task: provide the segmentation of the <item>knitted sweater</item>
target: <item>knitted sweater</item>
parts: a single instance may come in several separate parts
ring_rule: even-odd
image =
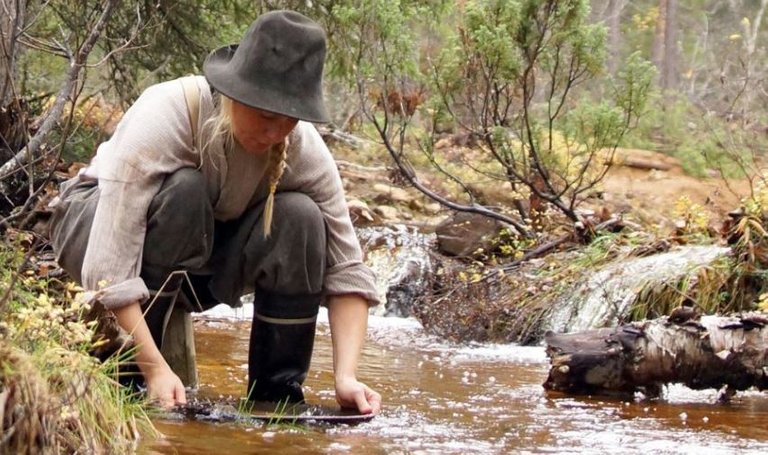
[[[100,193],[82,270],[82,285],[107,308],[116,308],[138,301],[145,301],[149,295],[147,287],[140,277],[148,208],[166,175],[185,167],[199,168],[207,183],[207,191],[217,220],[226,221],[240,217],[248,207],[265,198],[268,192],[265,174],[266,156],[236,150],[225,155],[220,141],[204,154],[194,146],[187,106],[180,81],[174,80],[155,85],[147,89],[124,115],[111,139],[100,145],[94,158],[75,180],[98,180]],[[329,295],[354,293],[362,296],[372,304],[378,303],[373,272],[362,262],[362,253],[351,223],[340,177],[332,156],[313,125],[301,121],[290,134],[286,168],[276,191],[294,191],[306,194],[317,203],[324,217],[328,231],[327,266],[324,281],[324,292]],[[195,77],[200,97],[200,108],[197,131],[204,136],[203,123],[216,113],[211,93],[204,76]],[[206,143],[209,139],[203,136],[196,144]],[[60,197],[67,197],[65,188]]]

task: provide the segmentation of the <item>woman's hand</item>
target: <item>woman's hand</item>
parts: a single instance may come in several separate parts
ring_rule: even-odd
[[[157,400],[161,406],[167,408],[177,404],[186,404],[185,390],[181,381],[168,365],[153,340],[143,316],[138,302],[136,302],[113,310],[119,325],[134,337],[136,348],[135,359],[144,377],[147,387],[147,394],[150,400]]]
[[[167,365],[156,368],[152,368],[143,373],[145,378],[147,389],[147,394],[150,401],[156,401],[162,408],[169,408],[177,404],[186,404],[185,388],[179,378]]]
[[[361,414],[379,414],[381,406],[381,395],[363,383],[358,381],[354,378],[337,380],[335,385],[336,395],[336,400],[342,408],[357,408]]]
[[[381,395],[356,379],[357,365],[366,333],[368,313],[368,303],[361,297],[353,294],[330,296],[328,304],[330,325],[333,345],[336,398],[338,403],[344,408],[357,408],[361,414],[379,413],[381,405]]]

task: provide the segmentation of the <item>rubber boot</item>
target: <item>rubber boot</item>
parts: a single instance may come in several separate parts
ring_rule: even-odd
[[[321,299],[321,295],[308,295],[286,296],[272,294],[265,297],[255,308],[250,340],[249,363],[248,400],[260,402],[276,402],[296,404],[304,403],[302,385],[308,373],[313,349],[317,315]]]

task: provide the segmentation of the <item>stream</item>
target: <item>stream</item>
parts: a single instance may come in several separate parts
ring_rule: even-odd
[[[415,319],[372,316],[358,376],[384,396],[382,413],[371,421],[355,425],[320,426],[249,424],[153,419],[162,437],[141,442],[140,453],[165,454],[336,453],[367,454],[415,453],[420,454],[509,453],[768,453],[768,395],[754,391],[740,392],[730,404],[716,404],[716,390],[693,391],[681,386],[670,386],[663,400],[649,401],[638,398],[630,401],[600,397],[574,397],[548,393],[542,388],[549,366],[543,347],[524,347],[512,345],[449,345],[425,334]],[[194,321],[200,384],[196,398],[223,399],[244,395],[247,375],[247,351],[250,321],[248,306],[235,310],[220,308]],[[330,335],[325,311],[321,313],[311,371],[304,387],[308,402],[334,405]]]

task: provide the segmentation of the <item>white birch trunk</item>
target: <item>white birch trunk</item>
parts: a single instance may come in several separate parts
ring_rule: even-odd
[[[570,334],[547,334],[545,338],[551,367],[544,387],[549,390],[578,394],[631,394],[638,391],[651,397],[660,395],[663,385],[670,383],[681,383],[693,389],[726,388],[732,391],[755,387],[761,390],[768,389],[768,313],[751,313],[732,317],[710,316],[679,321],[672,317],[634,323],[611,329],[599,329]]]

